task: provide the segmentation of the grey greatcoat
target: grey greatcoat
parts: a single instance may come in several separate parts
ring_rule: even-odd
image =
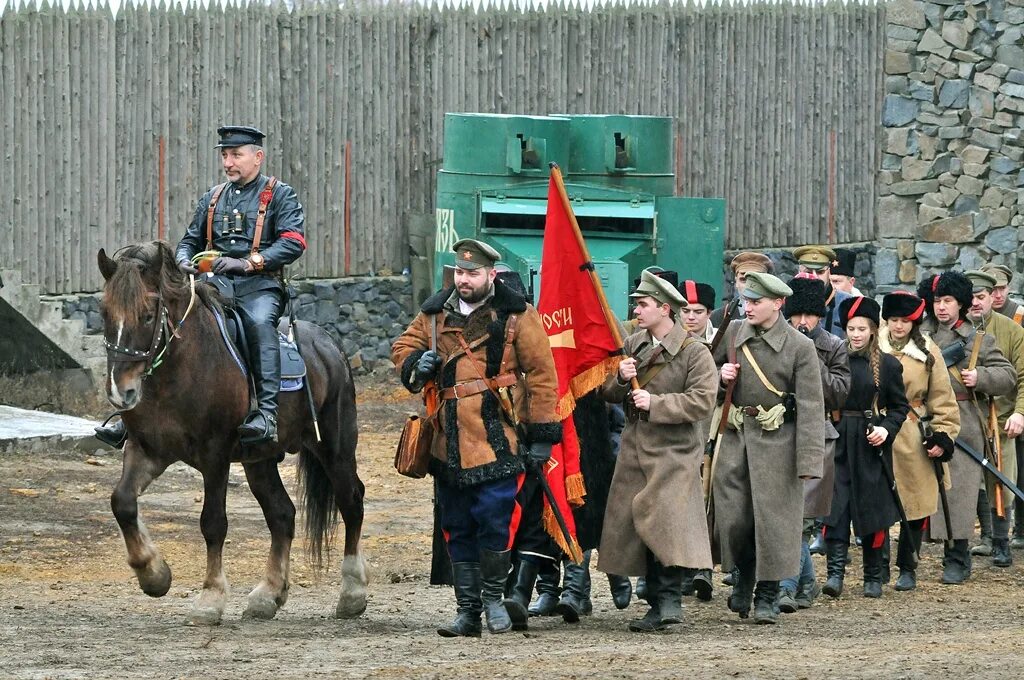
[[[823,470],[821,478],[806,480],[804,484],[804,516],[810,518],[826,516],[830,513],[833,495],[835,466],[834,462],[836,442],[839,435],[833,423],[833,417],[831,412],[841,410],[849,392],[851,381],[851,374],[845,341],[817,326],[809,332],[808,336],[814,342],[820,363],[825,410],[825,453],[823,461]]]
[[[624,339],[625,353],[638,359],[638,377],[643,377],[649,365],[666,364],[643,388],[651,393],[651,404],[647,421],[628,416],[608,497],[599,552],[599,570],[620,575],[645,575],[647,569],[646,550],[650,550],[662,565],[696,568],[712,568],[712,562],[700,473],[705,440],[699,423],[710,417],[715,405],[718,381],[715,365],[707,346],[691,337],[683,347],[688,335],[679,323],[663,338],[660,351],[650,360],[653,351],[651,337],[645,329]],[[630,387],[619,383],[616,375],[609,378],[601,388],[602,397],[613,404],[629,401]]]
[[[962,451],[956,450],[949,464],[952,485],[947,492],[953,539],[969,539],[973,534],[979,488],[983,478],[983,470]],[[976,365],[978,377],[975,393],[979,395],[1009,395],[1016,387],[1016,371],[998,348],[992,335],[983,335]],[[974,402],[969,400],[965,387],[951,376],[953,389],[959,406],[961,430],[958,437],[978,452],[984,452],[986,434],[982,428],[982,415]],[[963,343],[966,356],[953,368],[958,376],[961,369],[967,369],[976,330],[968,323],[960,323],[955,329],[938,324],[932,319],[926,319],[921,328],[941,350],[955,343]],[[931,538],[944,539],[948,537],[941,507],[929,520]]]
[[[802,478],[821,478],[826,434],[820,362],[813,341],[792,327],[782,317],[762,335],[746,320],[732,322],[714,357],[718,365],[726,363],[730,346],[735,346],[736,360],[740,367],[733,395],[733,405],[768,409],[784,401],[765,386],[741,350],[745,345],[775,389],[795,395],[796,414],[774,431],[763,431],[753,416],[744,416],[742,429],[726,428],[715,463],[712,484],[713,541],[719,552],[724,571],[754,558],[756,580],[776,581],[787,578],[799,572],[804,510]]]

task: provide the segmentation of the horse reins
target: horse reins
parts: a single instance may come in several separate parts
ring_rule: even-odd
[[[108,352],[121,357],[112,357],[110,361],[119,362],[136,362],[148,360],[148,365],[143,377],[148,377],[162,364],[163,358],[172,340],[176,337],[180,337],[178,332],[193,309],[196,296],[194,275],[190,274],[190,300],[185,312],[179,322],[172,327],[168,310],[166,305],[162,304],[162,296],[158,294],[157,298],[160,309],[160,321],[154,328],[152,341],[148,350],[144,351],[117,345],[104,339],[104,345]],[[162,341],[164,345],[156,352]]]

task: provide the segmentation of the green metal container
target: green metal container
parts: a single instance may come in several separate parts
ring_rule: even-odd
[[[537,300],[550,161],[559,163],[576,216],[614,312],[622,319],[629,315],[628,292],[643,269],[654,264],[678,271],[681,277],[709,283],[721,292],[725,207],[723,199],[674,198],[672,118],[641,116],[602,115],[516,116],[479,114],[446,114],[444,157],[437,184],[435,259],[435,287],[441,287],[444,266],[454,264],[453,243],[464,237],[480,238],[502,253],[503,262],[519,272]]]

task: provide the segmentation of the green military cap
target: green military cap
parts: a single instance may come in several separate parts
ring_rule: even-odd
[[[779,278],[771,274],[760,272],[748,272],[746,276],[746,286],[741,295],[746,298],[751,299],[772,298],[776,299],[785,298],[793,294],[793,290]]]
[[[1000,287],[1008,286],[1012,279],[1013,275],[1013,271],[1007,265],[988,263],[981,267],[981,271],[993,277],[996,281],[995,286]]]
[[[797,260],[799,264],[813,271],[818,271],[838,265],[837,255],[833,249],[827,246],[821,245],[810,245],[797,248],[794,252],[794,256]]]
[[[970,270],[963,273],[970,281],[972,285],[972,292],[976,293],[985,290],[990,290],[997,285],[997,280],[995,276],[980,270]]]
[[[644,270],[641,274],[640,284],[630,296],[631,298],[650,297],[660,303],[669,305],[672,310],[676,312],[687,306],[686,300],[678,290],[673,286],[671,282],[659,277],[650,271]]]
[[[771,272],[773,269],[772,261],[766,256],[760,253],[751,251],[745,251],[739,253],[733,257],[730,263],[731,268],[735,274],[751,272]]]
[[[496,261],[501,259],[500,253],[492,247],[481,241],[467,238],[454,243],[453,250],[457,255],[455,265],[460,268],[473,270],[482,267],[493,267]]]

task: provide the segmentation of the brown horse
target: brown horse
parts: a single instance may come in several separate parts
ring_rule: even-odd
[[[110,259],[101,248],[97,261],[105,282],[102,306],[107,354],[105,389],[109,401],[120,411],[128,432],[122,475],[111,497],[111,506],[126,543],[129,562],[145,594],[160,598],[170,589],[171,572],[138,516],[138,497],[170,464],[181,460],[202,473],[205,493],[200,526],[207,544],[207,571],[202,591],[186,621],[194,625],[218,625],[229,593],[221,553],[227,532],[226,493],[230,462],[241,462],[251,490],[263,510],[272,538],[264,579],[250,592],[244,618],[271,619],[288,598],[290,549],[294,535],[295,508],[279,475],[278,464],[286,452],[297,453],[309,552],[318,566],[329,552],[339,510],[346,526],[341,591],[335,614],[339,618],[356,617],[365,610],[367,575],[359,544],[363,514],[364,487],[357,474],[355,453],[357,434],[354,385],[348,360],[328,334],[313,324],[298,322],[296,333],[322,435],[319,442],[305,391],[282,392],[279,398],[279,442],[241,448],[236,430],[249,409],[248,381],[221,338],[215,313],[223,308],[213,286],[186,278],[177,268],[171,248],[163,241],[127,246]]]

